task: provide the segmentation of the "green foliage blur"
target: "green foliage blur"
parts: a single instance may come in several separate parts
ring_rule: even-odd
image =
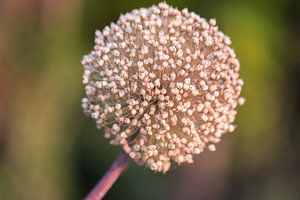
[[[100,131],[96,129],[94,121],[86,117],[82,112],[80,102],[83,95],[81,58],[93,48],[95,30],[116,21],[121,13],[125,13],[135,8],[147,7],[160,1],[140,0],[0,0],[0,200],[65,200],[82,199],[99,179],[120,151],[120,147],[111,146]],[[256,0],[248,1],[230,0],[224,1],[202,0],[167,0],[168,3],[181,9],[186,7],[206,18],[216,18],[221,30],[231,37],[233,46],[241,62],[241,76],[246,83],[242,94],[247,100],[246,104],[240,108],[236,122],[238,127],[235,133],[226,135],[214,153],[206,152],[197,157],[194,164],[174,167],[165,175],[155,173],[144,167],[131,162],[129,168],[108,193],[105,199],[161,200],[300,200],[300,87],[300,2],[296,0]]]

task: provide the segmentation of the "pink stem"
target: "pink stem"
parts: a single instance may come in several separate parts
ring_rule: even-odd
[[[122,151],[109,169],[97,184],[94,188],[88,195],[85,199],[86,200],[101,200],[112,186],[114,183],[122,173],[127,167],[129,158],[127,154],[126,153]]]

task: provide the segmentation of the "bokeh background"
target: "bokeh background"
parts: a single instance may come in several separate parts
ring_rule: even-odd
[[[139,7],[147,7],[159,1],[135,0],[0,0],[0,200],[65,200],[82,199],[102,175],[117,155],[121,148],[111,146],[103,137],[102,132],[96,129],[94,121],[84,116],[80,106],[80,101],[84,94],[81,78],[82,74],[81,58],[93,48],[94,31],[118,19],[119,15]],[[109,192],[105,199],[161,200],[300,200],[300,16],[300,0],[257,0],[247,1],[231,0],[223,1],[201,0],[167,0],[169,4],[179,8],[186,7],[206,18],[216,18],[221,30],[230,36],[241,63],[241,76],[246,83],[242,94],[247,100],[246,105],[239,109],[239,114],[236,122],[238,127],[235,133],[226,135],[214,153],[206,152],[196,158],[195,164],[175,167],[166,175],[154,173],[131,162],[127,172],[122,176]]]

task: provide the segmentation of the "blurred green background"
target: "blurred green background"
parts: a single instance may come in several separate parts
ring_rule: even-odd
[[[0,0],[0,200],[65,200],[82,199],[95,184],[117,155],[121,148],[110,146],[100,131],[96,129],[94,121],[83,115],[79,102],[84,95],[81,79],[82,73],[81,58],[93,48],[94,31],[118,19],[119,15],[139,7],[147,7],[159,1],[134,0]],[[226,135],[214,153],[206,152],[196,158],[195,164],[175,167],[166,175],[154,173],[131,162],[128,170],[111,189],[105,199],[161,200],[300,200],[300,8],[300,0],[259,0],[245,1],[233,0],[223,1],[201,0],[169,0],[168,3],[179,8],[186,7],[206,18],[216,18],[221,30],[231,37],[235,49],[241,63],[241,76],[246,83],[242,94],[247,100],[246,105],[240,108],[237,120],[238,127],[235,133]]]

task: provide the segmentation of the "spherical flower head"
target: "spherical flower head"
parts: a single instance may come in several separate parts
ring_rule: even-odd
[[[219,30],[214,18],[207,21],[196,14],[185,9],[181,11],[171,7],[164,2],[149,8],[141,8],[121,16],[117,22],[106,27],[101,31],[96,31],[94,51],[84,57],[82,63],[84,67],[83,82],[85,86],[86,97],[82,98],[82,106],[85,113],[95,119],[98,128],[105,128],[105,138],[110,138],[112,144],[122,145],[123,149],[137,163],[146,165],[156,172],[168,172],[172,162],[181,163],[192,163],[194,154],[199,154],[205,150],[215,151],[215,144],[219,142],[224,133],[234,131],[235,127],[233,123],[237,113],[236,109],[239,104],[243,104],[244,99],[240,97],[243,82],[239,77],[239,71],[240,65],[232,48],[230,39]]]

